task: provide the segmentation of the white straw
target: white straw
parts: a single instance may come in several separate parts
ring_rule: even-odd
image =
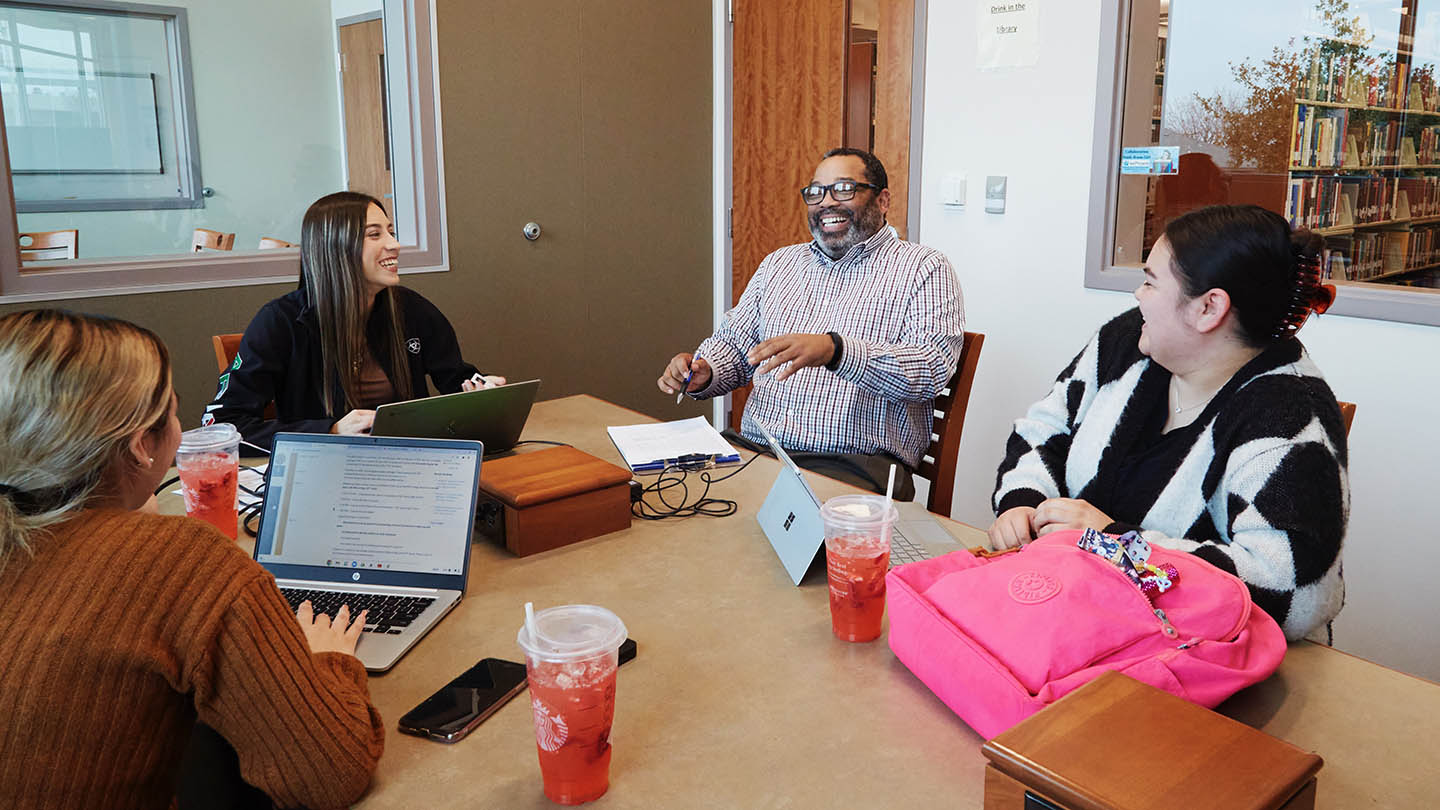
[[[887,485],[885,505],[885,514],[888,514],[892,506],[892,500],[896,471],[896,465],[892,463],[889,469],[889,476]]]
[[[525,611],[525,622],[528,635],[532,644],[536,642],[537,637],[534,622],[533,602],[526,602],[524,607]]]

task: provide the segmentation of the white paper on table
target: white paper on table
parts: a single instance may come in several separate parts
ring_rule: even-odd
[[[607,427],[608,434],[631,470],[660,462],[672,461],[681,456],[695,454],[712,455],[722,459],[738,460],[738,453],[703,416],[689,419],[658,423]]]

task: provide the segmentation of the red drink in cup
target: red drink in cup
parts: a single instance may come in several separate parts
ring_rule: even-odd
[[[535,614],[533,623],[522,627],[516,639],[525,652],[538,755],[545,796],[560,804],[575,805],[598,799],[608,790],[611,749],[609,739],[614,715],[618,649],[628,633],[622,621],[609,610],[588,604],[548,608]]]
[[[833,635],[847,642],[866,642],[877,638],[881,635],[885,603],[885,578],[888,570],[889,544],[892,525],[899,513],[880,496],[849,495],[831,499],[821,509],[824,524],[830,609]]]
[[[238,489],[239,433],[232,425],[221,423],[184,432],[176,456],[176,464],[181,481],[187,515],[208,522],[232,539],[238,535],[237,505]]]

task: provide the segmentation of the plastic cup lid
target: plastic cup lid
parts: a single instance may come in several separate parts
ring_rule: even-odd
[[[225,449],[229,446],[238,444],[240,437],[238,430],[232,425],[227,423],[217,423],[183,432],[177,452],[196,452],[213,451]]]
[[[531,637],[528,629],[523,623],[517,634],[517,643],[527,655],[536,659],[553,662],[573,661],[591,657],[618,648],[628,635],[625,625],[616,614],[602,607],[591,605],[566,605],[548,608],[534,613],[535,636]]]
[[[882,495],[846,495],[832,498],[821,507],[821,518],[829,523],[862,526],[877,525],[898,520],[898,511],[892,504],[887,507],[886,500]]]

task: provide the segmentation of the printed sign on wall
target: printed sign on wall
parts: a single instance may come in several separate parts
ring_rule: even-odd
[[[1025,0],[1018,2],[983,1],[977,5],[977,67],[981,69],[995,69],[1034,66],[1038,57],[1038,7],[1040,0]]]

